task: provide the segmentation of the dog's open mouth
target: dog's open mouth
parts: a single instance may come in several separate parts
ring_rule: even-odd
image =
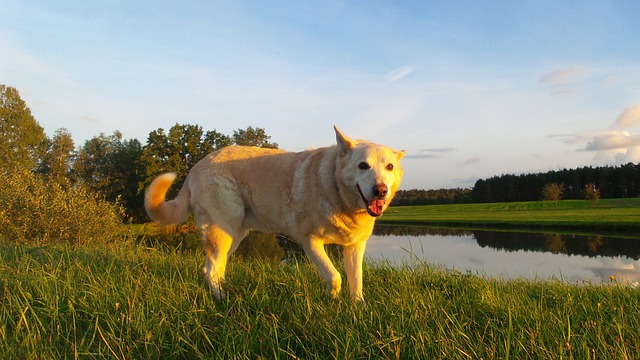
[[[362,199],[365,203],[367,212],[370,216],[374,217],[378,217],[382,215],[385,203],[385,199],[378,199],[368,200],[364,195],[358,183],[357,188],[360,195]]]

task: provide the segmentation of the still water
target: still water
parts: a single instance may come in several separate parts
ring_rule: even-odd
[[[580,283],[589,282],[596,283],[613,281],[627,283],[637,286],[640,281],[640,239],[636,238],[632,239],[612,236],[551,234],[543,233],[512,232],[434,228],[381,226],[376,228],[367,245],[366,256],[369,261],[387,261],[393,264],[410,266],[423,263],[442,268],[467,273],[478,274],[485,277],[508,279],[521,278],[546,280],[552,278],[571,283]]]

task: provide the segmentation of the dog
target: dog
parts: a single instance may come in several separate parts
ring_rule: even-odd
[[[343,248],[344,261],[351,297],[354,301],[363,301],[362,268],[366,244],[373,230],[375,220],[386,210],[401,182],[403,171],[400,161],[405,152],[367,141],[350,139],[335,127],[336,145],[299,152],[286,152],[282,150],[240,146],[230,146],[211,153],[194,165],[175,199],[166,202],[165,195],[177,176],[171,172],[156,177],[145,192],[145,208],[151,219],[162,225],[178,224],[184,222],[190,210],[194,215],[202,235],[206,258],[203,272],[215,298],[219,301],[227,297],[222,288],[228,258],[251,229],[286,235],[300,244],[326,283],[327,293],[334,299],[340,293],[342,282],[341,276],[325,251],[324,244],[340,244]]]

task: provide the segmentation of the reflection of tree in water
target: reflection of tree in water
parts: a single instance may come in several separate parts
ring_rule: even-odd
[[[566,253],[567,251],[565,242],[560,234],[545,234],[545,245],[549,251],[555,254],[562,253]]]
[[[479,230],[466,230],[451,228],[437,228],[413,226],[401,226],[375,225],[374,234],[380,236],[392,235],[397,236],[430,236],[474,237],[480,247],[489,247],[495,249],[507,251],[521,251],[550,252],[556,254],[576,255],[593,257],[598,256],[612,257],[625,256],[636,260],[640,259],[640,239],[614,238],[595,235],[591,236],[564,234],[552,234]],[[243,242],[237,252],[240,257],[265,256],[272,258],[306,260],[304,252],[298,243],[282,235],[264,234],[255,232],[248,237],[253,238]],[[333,259],[338,260],[342,258],[342,247],[335,245],[327,245],[326,250]]]
[[[602,236],[589,236],[587,240],[587,247],[589,251],[593,253],[597,253],[604,243],[604,240]]]
[[[507,251],[525,251],[546,252],[593,257],[598,256],[612,257],[625,256],[636,260],[640,259],[640,239],[606,237],[597,235],[591,236],[564,234],[551,234],[487,231],[477,230],[472,233],[480,247],[487,247]]]

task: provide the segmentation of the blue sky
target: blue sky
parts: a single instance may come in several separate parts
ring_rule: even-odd
[[[352,1],[192,1],[188,2],[134,1],[85,2],[73,1],[0,1],[0,83],[17,88],[35,116],[50,136],[59,128],[67,128],[78,146],[93,136],[118,130],[127,138],[136,138],[145,143],[149,132],[158,128],[169,129],[174,123],[198,125],[227,134],[246,126],[262,127],[282,149],[296,151],[333,144],[333,123],[351,137],[373,140],[406,151],[404,188],[469,187],[478,179],[506,173],[524,173],[582,166],[640,162],[640,8],[639,1]]]

